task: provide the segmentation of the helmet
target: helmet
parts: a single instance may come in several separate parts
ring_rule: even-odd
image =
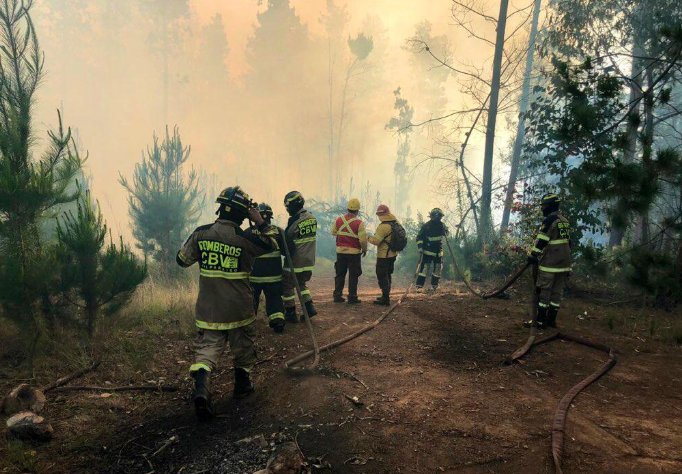
[[[434,208],[430,211],[429,216],[431,218],[442,218],[444,215],[443,211],[439,208]]]
[[[216,202],[224,206],[226,212],[235,214],[236,215],[246,216],[248,209],[254,206],[254,204],[249,195],[242,190],[239,186],[225,188],[216,198]]]
[[[352,198],[348,201],[347,208],[349,211],[356,212],[360,210],[360,201],[356,198]]]
[[[378,206],[376,211],[376,215],[380,216],[385,215],[390,213],[388,206],[382,204]]]
[[[297,212],[303,208],[305,201],[301,193],[297,191],[291,191],[285,195],[284,200],[284,204],[289,214],[293,214]]]
[[[558,205],[561,201],[560,197],[556,194],[552,193],[548,193],[541,197],[541,206],[544,207],[552,205]]]
[[[273,215],[273,212],[271,206],[265,203],[260,203],[258,206],[258,210],[262,218],[266,220],[272,219]]]

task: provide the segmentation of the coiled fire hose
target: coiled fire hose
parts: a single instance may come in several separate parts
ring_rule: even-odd
[[[359,330],[340,339],[325,345],[313,351],[308,351],[297,356],[285,362],[285,368],[290,368],[294,365],[314,355],[318,361],[320,352],[328,351],[344,344],[375,328],[389,315],[399,306],[401,305],[413,287],[415,279],[422,262],[423,256],[420,256],[412,281],[400,297],[397,302],[391,305],[388,310],[383,313],[378,319]],[[316,363],[311,367],[315,367]]]
[[[552,425],[552,455],[556,474],[563,474],[561,464],[563,452],[565,427],[568,410],[573,399],[584,389],[604,375],[616,365],[617,359],[614,350],[602,344],[593,342],[583,338],[559,332],[537,340],[537,309],[538,295],[536,288],[538,265],[532,265],[533,270],[531,307],[530,311],[532,323],[526,343],[505,360],[505,364],[510,364],[526,355],[533,347],[556,340],[563,340],[572,342],[607,353],[609,358],[594,372],[574,386],[561,398],[556,409]],[[449,242],[446,235],[446,241],[451,259],[456,271],[462,275],[465,285],[471,293],[484,299],[490,298],[501,294],[523,274],[530,264],[526,264],[514,273],[501,288],[489,293],[482,293],[474,289],[467,280],[464,273],[459,270]]]

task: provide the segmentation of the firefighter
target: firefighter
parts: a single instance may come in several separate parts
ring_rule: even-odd
[[[338,304],[345,301],[342,295],[345,283],[346,274],[349,273],[348,284],[348,304],[358,304],[362,301],[358,300],[357,292],[358,280],[362,273],[361,256],[365,258],[367,251],[367,237],[365,225],[359,217],[360,203],[357,198],[353,198],[348,201],[346,214],[337,218],[331,229],[331,234],[336,237],[336,245],[337,259],[335,263],[335,288],[333,294],[333,301]]]
[[[265,295],[266,312],[270,326],[275,333],[283,333],[285,325],[284,307],[282,299],[283,292],[282,287],[282,258],[284,252],[281,240],[282,230],[276,226],[278,247],[275,251],[262,255],[256,258],[249,280],[253,289],[253,295],[254,309],[257,315],[261,293]],[[258,207],[258,212],[267,224],[271,225],[273,214],[272,207],[262,202]],[[296,250],[291,242],[289,246],[291,251]],[[258,230],[252,231],[257,234]]]
[[[234,355],[234,398],[243,398],[253,392],[254,387],[250,379],[250,373],[256,361],[253,295],[249,280],[255,258],[277,250],[276,230],[265,222],[248,195],[239,186],[225,188],[215,200],[220,205],[216,213],[219,217],[214,223],[198,227],[189,237],[178,253],[176,259],[179,266],[188,267],[198,262],[200,270],[200,281],[195,313],[198,336],[195,346],[195,363],[189,368],[196,384],[192,397],[197,415],[200,419],[208,419],[213,413],[209,388],[209,375],[215,368],[227,340]],[[258,226],[258,234],[242,231],[239,226],[247,217]]]
[[[369,242],[377,247],[377,255],[376,272],[378,283],[383,294],[372,303],[379,305],[390,306],[390,295],[392,280],[392,275],[397,256],[397,252],[391,250],[390,245],[392,238],[392,229],[391,222],[397,222],[396,218],[390,211],[387,205],[382,204],[377,207],[376,214],[381,222],[377,228],[375,234],[369,237]]]
[[[560,199],[558,195],[549,193],[543,196],[541,200],[541,207],[544,219],[528,258],[529,263],[538,265],[538,275],[536,285],[536,290],[538,294],[537,321],[537,327],[542,328],[546,326],[556,327],[556,320],[565,287],[571,271],[571,253],[570,226],[568,221],[560,212]],[[529,328],[532,324],[532,320],[523,324]]]
[[[422,289],[425,283],[428,273],[431,272],[431,290],[435,291],[438,287],[441,275],[443,254],[443,240],[448,233],[448,229],[442,221],[444,215],[441,209],[435,207],[429,214],[430,220],[423,224],[417,236],[417,244],[421,259],[416,282],[416,289]]]
[[[291,191],[285,195],[284,202],[285,207],[290,217],[285,231],[286,241],[293,241],[294,247],[292,254],[292,262],[286,262],[283,271],[283,300],[285,308],[285,317],[288,322],[297,323],[298,319],[295,306],[296,290],[294,279],[295,277],[300,285],[302,299],[305,305],[308,316],[312,317],[318,314],[313,304],[311,293],[306,284],[311,278],[315,263],[317,220],[311,213],[304,208],[305,200],[301,193],[297,191]]]

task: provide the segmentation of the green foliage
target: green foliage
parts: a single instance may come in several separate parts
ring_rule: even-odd
[[[97,319],[102,309],[118,309],[122,303],[128,300],[134,290],[146,278],[146,268],[121,240],[118,246],[111,241],[104,249],[107,229],[98,205],[92,202],[88,192],[79,200],[76,215],[71,210],[63,215],[57,226],[58,250],[59,260],[61,264],[61,291],[66,294],[76,293],[78,301],[68,297],[68,301],[85,311],[88,333],[91,337],[94,333]]]
[[[136,164],[132,183],[120,175],[119,183],[129,192],[129,210],[133,223],[133,233],[138,243],[138,247],[147,255],[169,268],[173,268],[175,255],[183,240],[191,231],[201,214],[204,198],[199,189],[199,180],[195,171],[191,169],[186,175],[183,170],[190,156],[190,147],[184,147],[176,126],[171,137],[167,128],[162,144],[154,134],[152,148],[147,150],[141,163]]]
[[[41,234],[41,221],[52,214],[57,206],[73,201],[78,195],[70,190],[75,177],[81,169],[82,161],[71,138],[70,129],[64,130],[60,114],[58,130],[48,133],[47,148],[41,158],[35,158],[33,150],[36,138],[33,134],[31,121],[34,102],[34,94],[43,76],[43,57],[30,14],[31,2],[9,0],[0,3],[0,255],[0,301],[5,309],[4,314],[19,323],[23,329],[22,333],[33,341],[27,347],[32,355],[39,332],[39,300],[44,313],[50,310],[49,292],[54,272],[52,255],[43,244],[45,236]]]
[[[374,46],[373,40],[371,37],[365,36],[362,32],[354,38],[348,37],[348,45],[352,53],[356,59],[361,61],[367,58],[371,52]]]

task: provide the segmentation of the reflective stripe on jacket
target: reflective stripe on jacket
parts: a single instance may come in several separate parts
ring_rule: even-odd
[[[442,222],[430,220],[423,224],[417,236],[416,241],[418,248],[422,250],[424,255],[435,256],[443,256],[443,239],[448,233],[448,229]]]
[[[285,233],[288,241],[293,241],[295,247],[295,251],[292,256],[293,264],[295,273],[299,273],[313,270],[315,263],[316,243],[317,221],[313,215],[305,209],[301,209],[296,215],[290,217],[288,223]],[[287,261],[284,270],[287,271],[289,266]]]
[[[275,251],[260,256],[255,259],[253,268],[249,278],[250,282],[259,284],[268,283],[276,283],[282,281],[282,258],[284,254],[283,246],[281,242],[280,228],[276,228],[278,233],[276,238],[277,248]],[[258,230],[254,230],[254,234],[258,234]]]
[[[571,256],[570,225],[567,219],[557,211],[547,216],[544,220],[539,232],[538,232],[534,246],[531,250],[531,254],[539,257],[539,270],[550,273],[557,273],[570,272],[572,264]]]
[[[335,223],[332,227],[331,234],[336,237],[336,247],[337,253],[352,254],[358,254],[367,250],[367,236],[364,223],[358,218],[356,214],[349,213],[336,219]]]
[[[177,262],[185,268],[198,262],[200,269],[200,281],[195,313],[197,328],[224,330],[237,328],[252,323],[255,318],[249,277],[256,257],[275,251],[278,247],[275,241],[276,229],[267,225],[262,228],[259,234],[243,231],[232,221],[218,219],[215,223],[199,227],[190,236],[177,254]]]

